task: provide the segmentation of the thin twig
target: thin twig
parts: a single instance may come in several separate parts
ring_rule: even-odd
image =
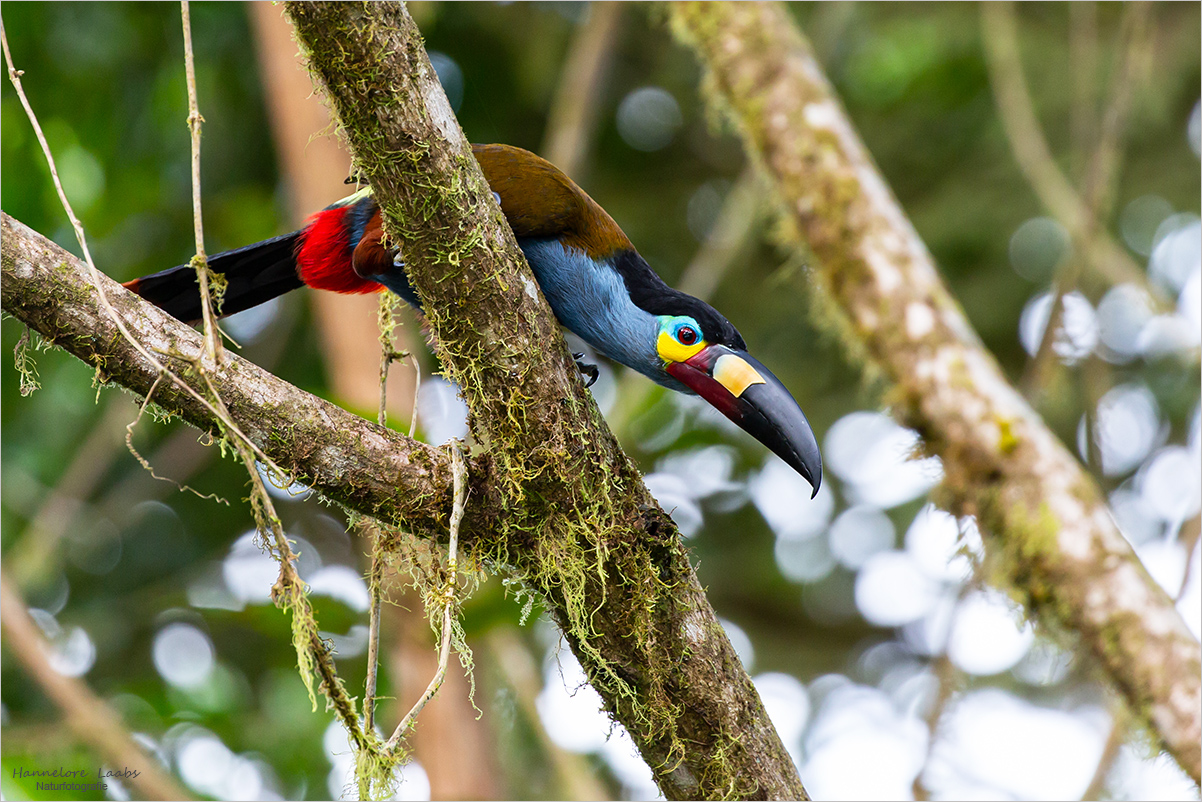
[[[705,239],[676,284],[678,289],[703,300],[710,298],[730,268],[758,234],[768,214],[768,207],[762,200],[765,194],[761,178],[754,168],[748,165],[728,192],[720,211]]]
[[[223,347],[217,332],[209,284],[210,273],[204,245],[200,175],[200,139],[203,120],[198,108],[197,92],[191,31],[189,0],[181,0],[181,12],[184,46],[185,69],[189,109],[187,121],[191,136],[191,162],[192,196],[196,255],[191,262],[197,273],[201,303],[204,337],[209,358],[215,370],[219,368]]]
[[[134,420],[128,423],[125,428],[126,432],[124,441],[129,452],[149,475],[156,480],[171,483],[181,492],[188,491],[202,499],[211,500],[228,506],[229,501],[213,493],[204,494],[187,485],[167,477],[159,476],[154,470],[152,465],[133,445],[133,436],[134,430],[142,418],[163,378],[163,374],[159,374],[147,392]]]
[[[597,771],[585,755],[567,750],[557,745],[549,735],[539,715],[536,700],[542,688],[542,678],[533,655],[511,627],[495,627],[486,637],[488,649],[497,667],[516,698],[517,707],[530,729],[534,732],[553,773],[556,783],[551,789],[553,797],[577,800],[599,800],[611,798],[610,793],[598,777]]]
[[[397,325],[396,310],[399,298],[391,292],[382,292],[379,297],[377,320],[381,350],[381,358],[379,370],[379,396],[377,421],[380,426],[387,426],[387,380],[392,363],[404,360],[410,354],[406,351],[397,351],[394,345],[393,333]]]
[[[466,498],[466,467],[458,443],[453,442],[450,447],[454,485],[454,501],[451,515],[446,567],[447,580],[443,590],[444,606],[438,666],[437,671],[419,700],[400,722],[384,747],[385,753],[394,753],[399,746],[402,737],[412,725],[416,717],[439,690],[446,674],[452,638],[457,572],[457,546],[460,523],[463,517]]]
[[[190,396],[221,422],[227,433],[244,442],[261,461],[282,475],[286,473],[240,430],[227,415],[223,417],[216,407],[202,394],[169,369],[135,338],[108,298],[101,282],[101,275],[92,258],[82,226],[67,198],[61,182],[53,156],[39,122],[23,89],[20,78],[23,73],[14,67],[2,19],[0,19],[0,42],[8,67],[8,74],[40,144],[48,165],[57,193],[74,231],[88,269],[90,278],[101,306],[125,339],[156,371],[170,379],[181,390]]]
[[[1196,513],[1193,517],[1183,523],[1178,534],[1178,540],[1183,546],[1185,557],[1185,568],[1180,588],[1174,599],[1179,604],[1184,598],[1189,586],[1193,564],[1192,555],[1202,533],[1202,513]]]
[[[931,793],[924,780],[924,772],[933,754],[937,739],[940,722],[954,694],[958,672],[945,651],[935,659],[933,666],[938,685],[937,694],[926,720],[929,730],[928,746],[922,769],[918,773],[912,783],[912,791],[914,798],[920,802],[931,799]]]
[[[30,615],[17,587],[6,574],[0,574],[0,622],[3,628],[5,646],[21,661],[29,675],[59,709],[71,730],[110,765],[130,769],[129,782],[147,799],[193,799],[161,765],[158,760],[135,742],[115,711],[103,701],[81,680],[61,674],[51,665],[48,655],[52,650]]]
[[[1081,0],[1068,5],[1070,23],[1069,38],[1069,50],[1072,73],[1073,98],[1070,121],[1073,158],[1073,174],[1079,184],[1084,179],[1088,162],[1087,155],[1091,149],[1097,127],[1097,83],[1098,37],[1097,4],[1094,0]]]
[[[1085,460],[1088,468],[1098,482],[1102,483],[1105,477],[1100,448],[1097,435],[1097,414],[1098,406],[1105,392],[1109,389],[1111,372],[1108,364],[1095,353],[1091,353],[1086,358],[1080,372],[1080,379],[1082,386],[1085,410],[1086,446]]]
[[[109,396],[103,411],[73,455],[71,461],[56,483],[43,498],[36,512],[11,548],[5,554],[4,559],[15,581],[24,584],[42,580],[59,550],[60,543],[75,521],[91,507],[86,501],[104,477],[120,449],[121,440],[117,429],[124,426],[130,409],[128,396],[120,393]]]
[[[247,443],[237,438],[230,438],[251,480],[251,502],[256,514],[256,523],[264,537],[271,536],[268,542],[280,567],[276,590],[286,594],[283,600],[273,591],[273,598],[279,604],[290,605],[294,631],[294,645],[298,652],[303,649],[308,651],[313,666],[321,677],[321,689],[337,712],[350,737],[358,749],[367,748],[369,744],[354,709],[354,702],[347,694],[337,673],[324,642],[321,638],[304,590],[305,586],[296,569],[297,556],[291,547],[256,464],[256,456]],[[221,420],[229,420],[229,413],[207,374],[201,374],[222,414]],[[299,627],[302,634],[299,638],[296,631]]]
[[[1086,178],[1082,192],[1095,227],[1101,228],[1101,222],[1109,217],[1124,153],[1123,147],[1135,89],[1147,75],[1147,66],[1153,52],[1152,26],[1149,24],[1153,5],[1145,0],[1126,4],[1120,35],[1121,61],[1114,79],[1111,97],[1102,119],[1098,143],[1093,153],[1090,172]]]
[[[1132,283],[1146,290],[1158,306],[1168,308],[1161,292],[1148,282],[1145,272],[1107,232],[1097,226],[1090,236],[1082,236],[1091,218],[1086,204],[1057,165],[1037,118],[1021,65],[1013,4],[1008,2],[982,3],[982,36],[985,46],[986,61],[1002,124],[1018,165],[1045,209],[1067,229],[1074,242],[1090,249],[1089,261],[1091,268],[1112,283]]]
[[[1107,782],[1115,761],[1126,738],[1128,727],[1129,716],[1124,705],[1117,701],[1111,705],[1112,725],[1093,776],[1086,790],[1080,798],[1085,801],[1103,799],[1103,793],[1107,788]]]
[[[375,707],[377,690],[380,626],[383,574],[382,536],[377,526],[366,526],[362,529],[372,535],[371,563],[368,583],[371,596],[371,606],[369,612],[369,636],[367,652],[367,673],[363,706],[364,714],[364,731],[369,734],[374,731],[375,721]]]
[[[422,378],[421,367],[416,354],[410,353],[409,357],[415,372],[415,380],[414,395],[411,412],[411,418],[408,436],[411,439],[415,437],[416,428],[418,420],[418,397],[420,390]]]
[[[1079,228],[1073,232],[1073,253],[1063,261],[1054,280],[1055,287],[1047,321],[1038,346],[1024,373],[1020,383],[1026,395],[1030,398],[1042,384],[1054,354],[1054,342],[1063,322],[1065,296],[1075,289],[1083,269],[1095,267],[1092,261],[1097,249],[1090,244],[1103,233],[1099,222],[1107,216],[1114,194],[1114,186],[1122,156],[1121,143],[1126,130],[1134,82],[1150,46],[1147,3],[1137,2],[1128,5],[1123,21],[1122,41],[1124,45],[1122,62],[1114,80],[1111,98],[1104,116],[1098,143],[1090,160],[1090,169],[1083,189],[1084,215]],[[1034,111],[1029,109],[1022,116],[1034,120]],[[1014,64],[1014,68],[1021,71],[1021,64]]]
[[[371,538],[372,547],[368,583],[371,604],[369,610],[369,636],[367,650],[367,669],[363,707],[364,711],[364,731],[370,735],[374,731],[377,687],[381,605],[384,562],[382,550],[382,534],[377,525],[365,522],[360,531]],[[377,421],[380,426],[387,426],[387,383],[390,367],[394,360],[403,356],[394,350],[392,334],[395,324],[393,302],[388,292],[380,295],[378,311],[378,326],[380,333],[381,357],[379,373],[379,396]]]
[[[930,791],[923,778],[924,772],[932,757],[935,750],[940,723],[962,679],[961,672],[952,662],[948,653],[948,644],[945,639],[942,650],[933,662],[934,673],[938,684],[936,697],[926,718],[929,734],[926,752],[923,763],[912,784],[912,792],[916,800],[930,800]],[[969,591],[977,585],[970,579],[961,585],[954,600],[950,617],[949,632]]]

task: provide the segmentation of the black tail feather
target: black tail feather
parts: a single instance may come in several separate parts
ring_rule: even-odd
[[[303,286],[296,270],[294,250],[299,231],[208,257],[210,270],[224,275],[228,283],[220,309],[221,316],[231,315]],[[202,316],[196,272],[190,265],[183,265],[127,282],[124,286],[183,322],[196,323]]]

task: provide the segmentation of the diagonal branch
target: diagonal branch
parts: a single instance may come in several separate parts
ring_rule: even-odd
[[[212,378],[238,427],[276,463],[332,500],[359,512],[391,520],[404,519],[416,531],[445,531],[445,520],[451,509],[451,469],[444,453],[382,428],[283,381],[236,355],[227,354],[226,364]],[[129,343],[102,306],[86,266],[74,256],[7,215],[0,213],[3,310],[104,374],[105,378],[144,397],[159,377],[158,368]],[[204,350],[201,334],[148,304],[102,275],[104,290],[113,307],[146,348],[169,360],[182,374]],[[163,381],[155,395],[155,403],[205,432],[218,434],[210,412],[192,396]],[[475,531],[479,519],[469,514],[464,533]],[[475,475],[487,475],[484,467],[475,467]],[[488,494],[478,491],[476,497],[483,500]]]
[[[620,32],[623,12],[622,3],[610,0],[589,3],[587,22],[582,25],[569,46],[566,61],[549,111],[546,131],[540,153],[579,183],[596,133],[596,123],[602,103],[606,79]]]
[[[675,31],[698,52],[713,96],[734,118],[747,149],[773,179],[785,221],[796,234],[784,234],[788,247],[809,246],[816,260],[814,276],[851,341],[861,344],[866,365],[895,384],[889,395],[901,420],[921,433],[927,448],[942,458],[946,477],[942,493],[954,513],[975,515],[988,538],[990,576],[1015,590],[1045,625],[1075,631],[1138,715],[1145,718],[1176,760],[1198,780],[1202,731],[1202,673],[1199,646],[1169,598],[1151,578],[1118,531],[1099,490],[1072,455],[1009,384],[941,280],[930,255],[883,180],[787,10],[777,3],[678,3],[670,10]]]
[[[391,240],[398,243],[410,278],[424,304],[445,372],[461,386],[470,410],[473,435],[491,454],[502,513],[494,518],[495,536],[477,540],[472,555],[490,565],[504,565],[544,598],[611,714],[626,727],[668,798],[727,796],[800,798],[805,795],[795,769],[701,589],[675,528],[647,491],[636,468],[618,446],[579,377],[553,318],[475,161],[423,49],[419,33],[402,5],[391,3],[290,3],[284,7],[343,127],[359,169],[375,190]]]
[[[192,798],[143,746],[135,742],[115,711],[101,699],[82,680],[59,673],[48,658],[49,646],[30,614],[14,583],[6,575],[0,575],[0,615],[6,646],[21,662],[30,676],[62,712],[65,721],[72,731],[113,767],[121,766],[133,769],[129,783],[148,799],[188,799]]]
[[[1125,133],[1134,84],[1151,48],[1152,39],[1149,25],[1150,3],[1136,2],[1126,6],[1123,22],[1123,54],[1087,175],[1083,180],[1083,207],[1086,215],[1082,229],[1074,234],[1080,238],[1070,255],[1058,268],[1053,280],[1053,291],[1049,314],[1039,345],[1024,371],[1020,386],[1027,398],[1034,398],[1036,389],[1043,384],[1054,356],[1054,343],[1063,323],[1065,296],[1076,289],[1082,267],[1094,268],[1093,263],[1083,264],[1097,253],[1095,241],[1107,235],[1100,222],[1108,216],[1112,204],[1122,153],[1122,140]],[[983,20],[1009,9],[1011,18],[1007,33],[1014,34],[1013,8],[1000,3],[983,15]],[[1021,64],[1009,64],[1008,69],[1021,69]],[[1007,47],[1017,49],[1012,41]]]
[[[1145,273],[1118,243],[1096,222],[1087,202],[1076,190],[1057,164],[1038,120],[1022,69],[1018,45],[1014,9],[1011,3],[998,2],[981,4],[983,37],[991,81],[1004,128],[1019,167],[1047,212],[1065,227],[1074,242],[1088,250],[1088,263],[1111,283],[1132,283],[1142,288],[1158,303],[1164,304],[1162,294],[1148,282]],[[1110,165],[1102,165],[1104,172]]]

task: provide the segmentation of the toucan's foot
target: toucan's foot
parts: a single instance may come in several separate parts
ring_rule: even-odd
[[[587,363],[580,361],[584,358],[584,353],[572,353],[577,367],[582,376],[587,377],[586,388],[592,387],[599,377],[599,370],[595,364]]]

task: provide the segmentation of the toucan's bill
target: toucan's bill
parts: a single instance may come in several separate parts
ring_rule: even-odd
[[[805,416],[797,403],[779,380],[761,363],[745,352],[720,345],[711,345],[684,361],[670,363],[665,367],[668,373],[695,392],[780,457],[810,483],[815,497],[821,484],[822,466],[817,441]]]

